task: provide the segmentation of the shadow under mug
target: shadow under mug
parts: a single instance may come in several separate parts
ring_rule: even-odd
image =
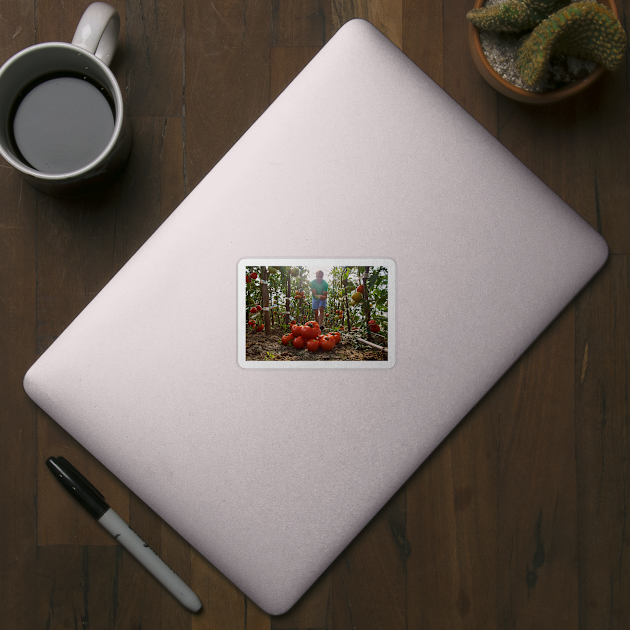
[[[132,137],[130,122],[126,116],[122,94],[115,77],[108,66],[115,52],[120,24],[120,18],[114,8],[98,1],[88,7],[80,21],[72,43],[51,42],[34,45],[19,52],[8,60],[0,69],[0,154],[35,188],[49,195],[60,197],[71,197],[81,195],[110,182],[124,166],[130,153]],[[16,144],[13,132],[13,125],[16,107],[26,90],[35,82],[46,81],[48,76],[66,75],[83,78],[103,87],[108,93],[108,100],[114,116],[113,132],[105,147],[96,158],[70,172],[58,173],[49,173],[33,168],[22,155]]]

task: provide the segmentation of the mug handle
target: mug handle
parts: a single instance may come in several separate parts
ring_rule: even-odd
[[[109,66],[113,58],[117,45],[120,28],[120,16],[115,8],[103,2],[95,2],[87,7],[80,20],[71,43],[93,54]]]

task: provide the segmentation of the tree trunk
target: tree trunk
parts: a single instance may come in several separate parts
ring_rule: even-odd
[[[344,267],[343,287],[344,291],[345,303],[345,308],[347,323],[347,330],[350,331],[351,329],[350,316],[350,312],[348,299],[347,284],[347,278],[345,277],[345,273],[346,267]],[[343,317],[342,319],[342,326],[343,324]]]
[[[362,280],[363,285],[364,289],[363,295],[364,299],[363,310],[366,318],[367,336],[369,341],[372,342],[372,334],[368,323],[371,319],[370,314],[370,306],[368,298],[368,293],[367,280],[369,276],[369,267],[365,267],[365,269]]]
[[[267,267],[261,266],[261,276],[262,276],[260,285],[261,287],[262,299],[263,317],[265,328],[265,335],[269,335],[271,331],[271,326],[269,308],[269,300],[268,277]]]
[[[286,301],[285,304],[285,324],[288,326],[290,322],[290,305],[291,283],[291,278],[290,269],[287,267],[284,268],[287,273]]]

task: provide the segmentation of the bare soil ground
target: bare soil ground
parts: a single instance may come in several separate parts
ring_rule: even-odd
[[[246,360],[253,361],[388,361],[387,354],[356,342],[356,339],[359,335],[357,331],[350,333],[342,331],[342,340],[331,351],[327,352],[320,350],[314,353],[306,349],[298,350],[289,345],[285,347],[281,342],[281,338],[284,332],[281,328],[271,329],[269,336],[263,332],[247,332],[246,339]],[[384,338],[375,336],[374,343],[381,345],[386,344]]]

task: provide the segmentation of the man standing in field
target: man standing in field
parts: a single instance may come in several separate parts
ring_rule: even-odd
[[[316,279],[310,282],[310,286],[313,296],[312,307],[315,313],[315,322],[316,320],[322,329],[323,327],[324,317],[328,288],[328,283],[323,278],[324,272],[320,270],[316,272]]]

